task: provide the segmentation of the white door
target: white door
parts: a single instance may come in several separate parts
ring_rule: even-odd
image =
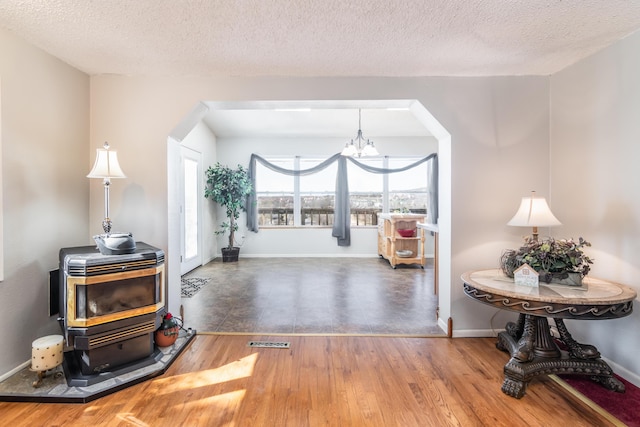
[[[182,193],[180,198],[181,202],[180,210],[181,228],[181,275],[186,273],[202,265],[201,242],[201,200],[205,197],[202,188],[202,166],[201,153],[185,147],[181,147],[181,183],[180,188]]]

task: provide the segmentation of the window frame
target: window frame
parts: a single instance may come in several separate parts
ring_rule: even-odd
[[[293,179],[293,215],[294,219],[293,224],[278,225],[270,224],[266,225],[262,224],[259,227],[269,229],[300,228],[328,228],[332,227],[333,219],[325,225],[303,224],[302,202],[301,179],[300,175],[292,175],[288,177]],[[274,162],[293,161],[294,170],[301,170],[301,165],[306,161],[322,162],[327,159],[322,159],[315,156],[283,156],[264,157],[269,162]],[[382,174],[382,210],[377,214],[390,213],[390,196],[399,192],[390,190],[389,181],[390,174],[386,173]],[[423,158],[423,156],[381,156],[375,158],[382,159],[382,168],[389,168],[390,161],[397,160],[403,160],[410,164]],[[429,201],[429,167],[427,166],[425,177],[425,198]],[[358,225],[352,221],[351,227],[356,228],[376,228],[378,224],[362,225]],[[269,193],[256,191],[256,200],[259,202],[261,194],[266,195]],[[260,178],[259,171],[256,169],[256,183]],[[326,193],[335,192],[335,187]],[[359,167],[352,164],[348,167]],[[259,217],[263,214],[258,213]]]

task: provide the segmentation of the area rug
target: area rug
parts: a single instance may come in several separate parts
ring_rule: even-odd
[[[186,298],[190,298],[194,295],[205,285],[212,279],[209,278],[191,277],[193,278],[182,278],[181,283],[181,297]]]
[[[586,403],[595,409],[601,408],[629,427],[640,427],[640,389],[631,383],[614,374],[625,386],[625,393],[618,393],[607,389],[583,376],[563,375],[551,376],[560,384]],[[569,387],[565,387],[562,383],[566,384]],[[595,408],[591,403],[596,404]],[[575,394],[571,389],[577,392]]]

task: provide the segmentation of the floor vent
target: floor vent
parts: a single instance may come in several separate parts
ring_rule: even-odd
[[[248,344],[249,347],[271,348],[290,348],[290,343],[288,342],[277,342],[257,341],[250,341]]]

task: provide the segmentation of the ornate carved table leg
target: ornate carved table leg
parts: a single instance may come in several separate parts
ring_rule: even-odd
[[[591,376],[590,379],[595,382],[610,390],[620,393],[625,393],[625,385],[620,381],[612,375],[604,375],[602,376]]]
[[[505,328],[505,331],[498,334],[498,340],[495,346],[501,350],[509,353],[511,357],[523,362],[530,361],[534,356],[533,352],[534,348],[534,342],[536,334],[536,326],[532,316],[528,315],[520,314],[517,323],[512,322],[508,322]]]
[[[516,339],[519,339],[522,334],[524,330],[525,319],[525,315],[521,313],[519,315],[517,323],[512,322],[508,322],[505,329],[507,333]]]
[[[547,371],[548,362],[561,358],[561,353],[551,336],[547,318],[533,315],[522,315],[518,323],[523,325],[523,330],[518,340],[507,331],[499,334],[499,342],[510,351],[511,358],[504,367],[505,378],[501,389],[505,394],[519,399],[524,396],[529,382],[541,372]]]
[[[510,378],[506,375],[501,388],[502,392],[512,397],[519,399],[523,397],[525,393],[527,385],[525,382]]]
[[[535,316],[536,328],[536,332],[534,352],[536,357],[540,357],[548,359],[558,358],[561,357],[561,353],[558,347],[555,343],[551,334],[549,326],[548,319],[544,317]]]
[[[596,359],[600,357],[600,353],[594,346],[586,344],[581,344],[574,340],[570,333],[568,331],[562,319],[556,317],[555,321],[560,337],[564,344],[568,347],[570,355],[573,357],[581,359]]]
[[[520,362],[524,362],[531,361],[534,356],[533,349],[534,351],[534,342],[537,332],[537,325],[533,316],[529,315],[525,315],[523,332],[518,342],[516,351],[512,355],[512,357]]]
[[[517,322],[509,322],[506,324],[504,332],[499,333],[497,343],[496,341],[496,346],[499,350],[508,352],[512,357],[519,347],[518,342],[523,335],[525,322],[525,315],[520,313]]]
[[[596,369],[591,368],[591,371],[598,374],[589,376],[591,380],[610,390],[622,393],[626,390],[623,383],[613,376],[613,371],[606,362],[600,360],[600,354],[596,347],[588,344],[582,344],[574,340],[565,325],[562,319],[554,319],[562,342],[566,345],[569,351],[569,356],[571,360],[575,360],[577,364],[579,360],[590,361]]]

